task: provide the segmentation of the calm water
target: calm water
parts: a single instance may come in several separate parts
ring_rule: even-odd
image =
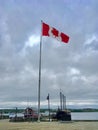
[[[98,120],[98,112],[71,112],[72,121],[73,120]],[[16,114],[3,114],[5,115],[9,115],[9,117],[14,117],[15,115]],[[20,116],[18,117],[23,116],[21,117],[25,116],[21,113],[18,113],[17,116]]]
[[[98,120],[98,112],[73,112],[71,113],[72,119],[73,120]]]

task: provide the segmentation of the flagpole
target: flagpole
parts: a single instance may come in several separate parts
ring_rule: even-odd
[[[48,102],[48,106],[49,116],[49,122],[50,120],[50,96],[48,92],[48,100],[47,98]]]
[[[41,21],[41,29],[40,42],[40,46],[39,59],[39,76],[38,89],[38,122],[40,122],[40,95],[41,81],[41,60],[42,46],[42,19]]]

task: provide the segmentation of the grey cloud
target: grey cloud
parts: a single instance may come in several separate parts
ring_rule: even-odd
[[[5,1],[1,0],[0,3],[1,8],[0,9],[0,18],[1,22],[0,23],[0,92],[1,98],[0,100],[1,104],[11,102],[12,102],[14,106],[16,102],[26,102],[28,97],[31,102],[37,102],[38,80],[39,55],[39,44],[32,46],[27,46],[25,49],[25,44],[29,37],[35,34],[40,36],[41,27],[40,22],[41,19],[48,24],[69,35],[70,39],[69,44],[64,44],[59,42],[54,39],[47,37],[48,38],[43,37],[42,58],[42,71],[41,94],[41,101],[45,101],[48,93],[51,95],[51,100],[57,100],[59,103],[59,92],[61,88],[64,93],[67,97],[67,101],[72,100],[75,104],[76,100],[81,100],[85,101],[89,99],[97,100],[97,93],[98,79],[97,81],[98,73],[97,68],[98,64],[97,59],[98,55],[97,48],[97,41],[93,41],[93,43],[89,45],[85,45],[86,38],[89,35],[97,34],[97,22],[98,24],[97,14],[98,10],[96,6],[97,4],[97,0],[94,1],[90,0],[89,2],[84,0],[81,2],[77,0],[76,2],[70,1],[71,2],[62,0],[54,2],[50,0],[48,1],[41,0],[33,1],[29,1],[24,0],[24,2],[19,0],[15,1],[13,0],[9,0],[9,3]],[[80,74],[67,75],[73,67],[78,70]],[[94,77],[96,80],[93,81]]]

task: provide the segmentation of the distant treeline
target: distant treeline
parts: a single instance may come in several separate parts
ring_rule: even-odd
[[[86,108],[82,109],[68,109],[69,111],[74,112],[98,112],[98,109]],[[42,112],[48,111],[48,109],[41,109],[41,113]],[[51,112],[56,112],[58,110],[56,109],[51,109]]]
[[[22,109],[18,108],[20,109],[17,108],[15,109],[0,109],[0,113],[17,113],[15,112],[19,113],[23,113],[25,109]],[[72,112],[98,112],[98,109],[86,108],[82,109],[67,109],[70,110]],[[43,113],[49,110],[47,109],[41,109],[40,112]],[[57,112],[57,109],[52,109],[49,111],[53,112]]]
[[[18,109],[0,109],[0,113],[17,113],[15,112],[20,113],[24,112],[24,109],[20,109],[16,108]]]
[[[82,109],[68,109],[72,112],[98,112],[98,109],[86,108]]]

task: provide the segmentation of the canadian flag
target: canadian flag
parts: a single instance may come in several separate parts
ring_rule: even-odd
[[[52,27],[45,23],[42,23],[42,36],[49,36],[53,37],[62,42],[67,43],[68,43],[69,39],[69,35],[68,37],[67,35],[63,33],[58,31],[58,30]]]

